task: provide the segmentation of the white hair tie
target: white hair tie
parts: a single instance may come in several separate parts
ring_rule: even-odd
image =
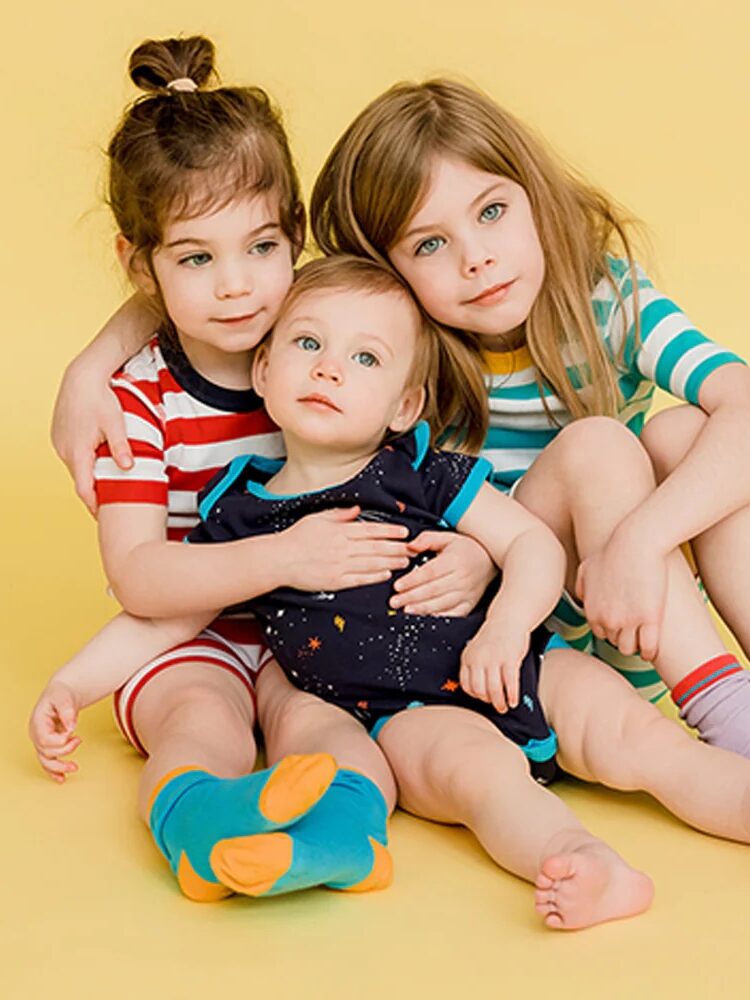
[[[193,92],[197,90],[198,86],[193,79],[186,77],[173,79],[166,84],[166,88],[171,90],[189,92]]]

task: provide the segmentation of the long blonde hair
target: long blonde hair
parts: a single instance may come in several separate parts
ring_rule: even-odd
[[[545,279],[525,325],[525,339],[536,367],[541,397],[545,383],[556,393],[573,416],[616,415],[619,399],[616,371],[597,329],[591,299],[593,288],[602,277],[609,280],[622,307],[622,297],[607,265],[607,254],[616,251],[626,256],[633,276],[635,267],[624,215],[614,202],[559,163],[528,130],[487,96],[463,84],[440,78],[420,84],[402,83],[391,88],[365,108],[339,139],[319,174],[311,199],[311,226],[323,253],[348,252],[387,262],[389,250],[397,243],[426,191],[436,155],[462,159],[479,170],[509,178],[526,190],[545,259]],[[477,341],[469,335],[465,339],[473,350],[475,367],[481,365]]]

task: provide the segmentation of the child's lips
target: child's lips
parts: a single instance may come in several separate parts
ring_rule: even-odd
[[[516,278],[506,282],[500,283],[490,286],[471,299],[467,300],[469,304],[482,305],[494,305],[501,301],[515,282]]]
[[[231,317],[217,317],[216,321],[225,325],[240,325],[248,322],[254,319],[258,315],[258,311]]]
[[[321,394],[310,394],[299,399],[299,402],[305,403],[320,409],[328,410],[339,413],[343,412],[336,406],[330,398]]]

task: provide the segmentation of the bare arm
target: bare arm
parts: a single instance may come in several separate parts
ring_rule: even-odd
[[[93,513],[96,509],[92,474],[95,448],[106,439],[118,466],[128,469],[132,463],[131,451],[125,433],[121,410],[109,387],[109,379],[116,370],[138,351],[153,333],[155,325],[154,314],[143,295],[135,294],[110,318],[94,339],[68,366],[63,376],[53,412],[51,432],[53,447],[72,475],[77,493]]]
[[[614,534],[631,542],[637,538],[664,555],[750,503],[750,368],[740,364],[728,364],[714,371],[705,381],[699,392],[700,405],[709,418],[682,462],[640,506],[625,518]]]
[[[462,656],[461,681],[463,688],[475,697],[491,702],[500,712],[517,705],[519,694],[518,674],[521,662],[528,649],[531,631],[545,620],[558,601],[563,587],[565,570],[564,550],[550,529],[517,502],[500,493],[488,484],[485,484],[458,524],[458,531],[471,535],[483,545],[503,571],[501,586],[488,611],[484,625],[466,647]]]
[[[736,363],[724,365],[709,376],[698,393],[701,407],[709,417],[682,461],[658,487],[616,527],[605,546],[580,563],[576,590],[583,603],[594,634],[615,644],[627,654],[637,649],[646,660],[653,660],[658,654],[667,585],[667,556],[680,545],[750,503],[750,369]]]
[[[284,585],[310,591],[340,589],[388,580],[393,570],[409,565],[405,542],[406,528],[394,524],[354,521],[360,509],[332,510],[305,517],[285,531],[224,543],[193,545],[166,541],[164,507],[145,504],[113,504],[103,506],[99,514],[99,537],[105,572],[120,603],[134,615],[162,617],[190,614],[209,608],[229,606]]]
[[[144,664],[172,647],[193,637],[215,616],[215,611],[178,619],[156,621],[135,618],[123,612],[100,630],[90,641],[52,676],[33,710],[29,724],[29,733],[42,766],[54,780],[63,781],[66,774],[78,769],[73,761],[61,759],[70,755],[82,742],[75,732],[79,711],[116,691]]]

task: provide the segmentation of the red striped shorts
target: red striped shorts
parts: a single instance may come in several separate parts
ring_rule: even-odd
[[[138,671],[114,694],[114,718],[124,738],[144,756],[148,756],[134,726],[134,706],[139,695],[152,679],[166,670],[187,663],[218,667],[231,673],[246,687],[255,707],[256,701],[254,683],[260,671],[272,657],[264,639],[260,625],[255,619],[222,617],[214,620],[211,625],[193,639],[179,645],[152,660]]]

